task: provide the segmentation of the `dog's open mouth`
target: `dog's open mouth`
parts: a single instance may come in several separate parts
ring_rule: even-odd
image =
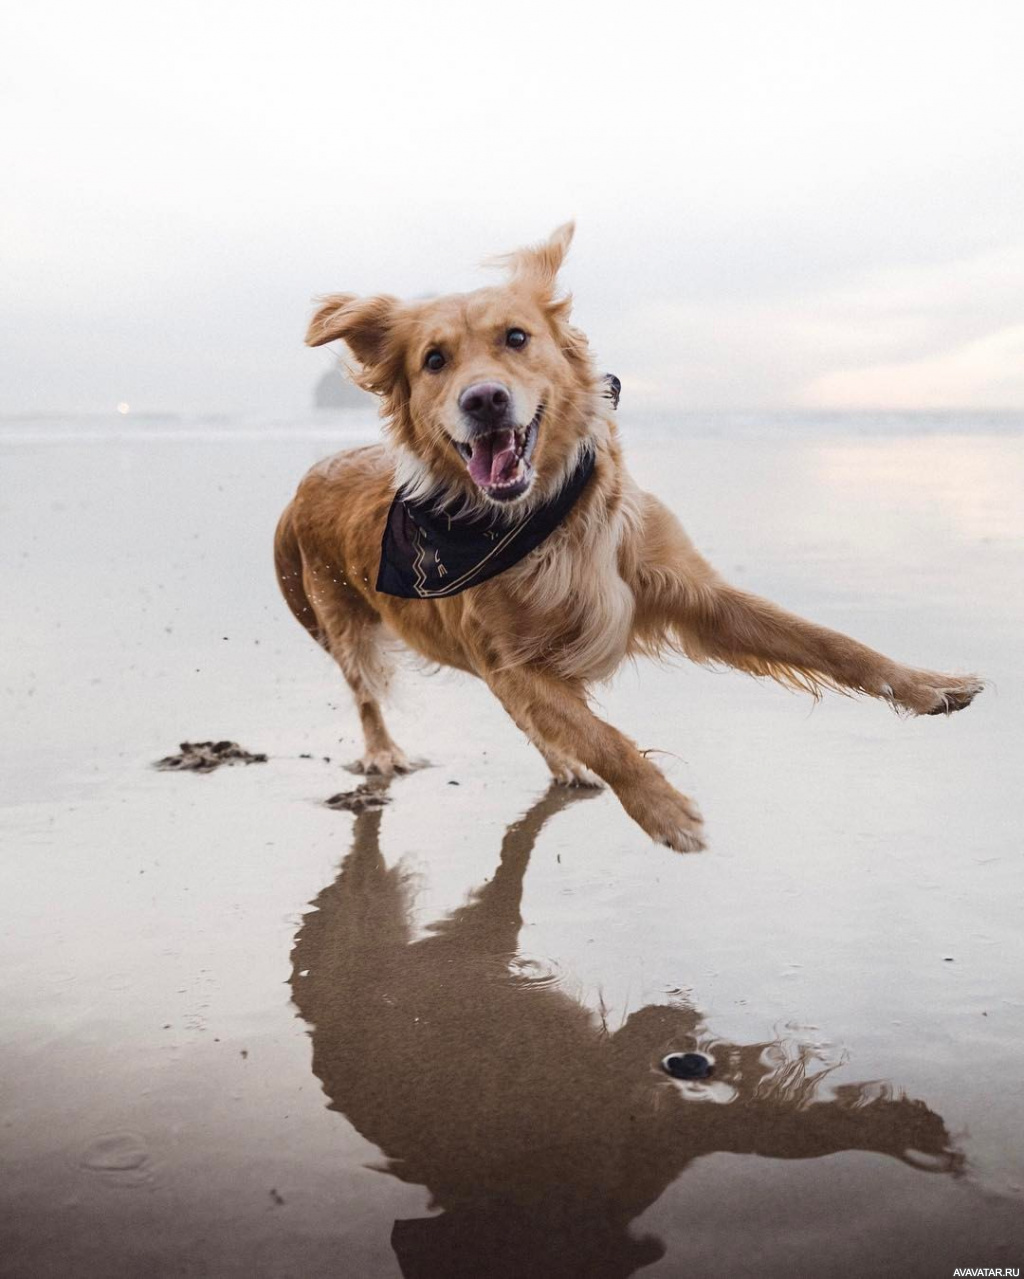
[[[545,406],[541,405],[531,422],[522,428],[503,427],[477,435],[469,442],[454,441],[456,447],[465,462],[470,476],[480,489],[491,498],[500,501],[511,500],[523,494],[530,485],[534,472],[532,459]]]

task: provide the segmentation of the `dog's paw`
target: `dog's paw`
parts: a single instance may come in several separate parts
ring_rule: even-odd
[[[571,788],[591,790],[600,790],[604,788],[605,784],[601,778],[584,766],[574,761],[567,760],[557,765],[549,764],[554,783],[559,786]]]
[[[414,765],[398,747],[393,748],[366,752],[363,757],[349,766],[351,772],[367,776],[390,777],[413,771]]]
[[[593,772],[578,761],[556,749],[548,743],[534,739],[534,743],[544,759],[555,785],[565,787],[599,790],[604,788],[604,782]]]
[[[923,713],[928,715],[949,714],[966,708],[984,688],[984,682],[975,677],[960,678],[947,676],[933,692],[937,703]]]
[[[670,825],[653,835],[656,840],[674,851],[681,852],[697,852],[705,850],[707,846],[702,821],[698,820],[694,822],[689,819],[687,824]]]
[[[984,682],[976,676],[956,676],[930,672],[913,672],[903,679],[896,681],[883,692],[898,708],[915,715],[947,715],[966,708],[984,688]]]
[[[706,847],[702,817],[694,802],[665,782],[655,790],[644,788],[633,794],[619,795],[627,811],[652,839],[678,852],[690,852],[701,851]]]

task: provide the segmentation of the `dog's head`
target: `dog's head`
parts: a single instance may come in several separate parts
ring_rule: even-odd
[[[357,360],[356,381],[382,398],[385,419],[399,453],[399,477],[412,492],[461,495],[473,502],[505,507],[532,502],[552,494],[570,473],[599,421],[602,390],[583,335],[569,324],[571,298],[556,296],[556,277],[572,237],[573,224],[565,224],[541,245],[517,251],[500,260],[510,271],[505,285],[424,301],[404,302],[390,296],[360,297],[342,294],[326,297],[313,318],[305,341],[312,347],[343,338]]]

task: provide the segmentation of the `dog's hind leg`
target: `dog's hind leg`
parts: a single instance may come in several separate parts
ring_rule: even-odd
[[[387,731],[380,705],[394,671],[382,644],[382,630],[379,617],[331,565],[310,561],[303,553],[294,529],[291,506],[281,517],[275,541],[275,562],[280,587],[293,614],[323,648],[335,659],[352,691],[360,718],[365,744],[364,754],[355,764],[356,771],[385,776],[407,771],[410,763]]]
[[[407,772],[410,767],[408,759],[391,737],[385,724],[380,704],[394,671],[383,650],[380,622],[363,619],[344,627],[341,633],[332,632],[329,650],[341,669],[353,693],[359,714],[365,743],[365,753],[354,765],[356,771],[384,776]]]
[[[304,560],[295,528],[294,503],[290,503],[283,512],[276,529],[274,543],[274,562],[279,587],[291,612],[317,643],[327,648],[326,635],[306,590]]]

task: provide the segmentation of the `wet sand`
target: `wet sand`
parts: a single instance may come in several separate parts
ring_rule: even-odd
[[[629,1276],[944,1276],[958,1267],[1024,1265],[1024,943],[1018,790],[1024,755],[1018,663],[1024,616],[1024,434],[826,428],[647,431],[623,421],[633,473],[674,506],[700,547],[736,582],[914,663],[983,673],[993,686],[962,716],[902,722],[880,705],[832,696],[820,705],[733,673],[639,664],[599,694],[604,713],[660,758],[706,814],[710,850],[684,857],[650,844],[608,794],[571,797],[549,790],[543,764],[484,690],[467,677],[403,672],[389,722],[401,746],[430,763],[353,813],[323,803],[359,783],[342,766],[357,755],[357,720],[340,679],[278,599],[269,557],[274,521],[304,468],[331,449],[330,432],[99,428],[0,433],[3,625],[0,991],[0,1273],[11,1276]],[[205,773],[154,770],[181,743],[227,739],[269,760]],[[715,1063],[707,1081],[675,1082],[659,1066],[666,1053],[697,1051]]]

